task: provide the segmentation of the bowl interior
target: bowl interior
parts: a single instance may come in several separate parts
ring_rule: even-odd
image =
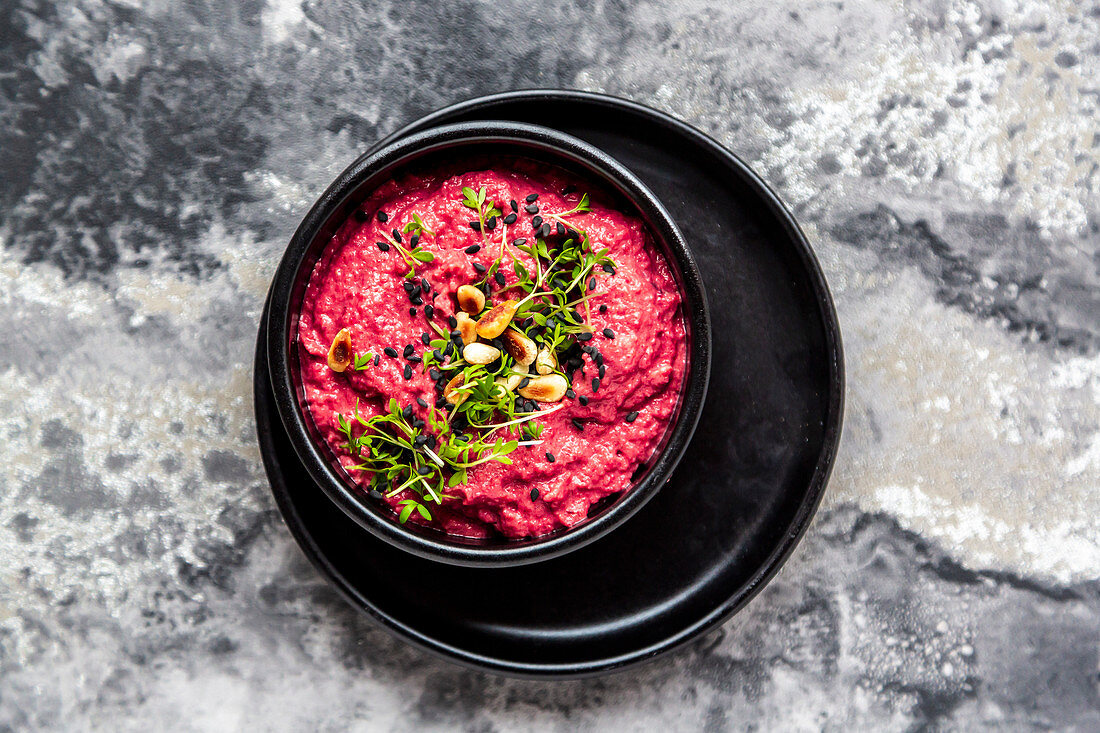
[[[631,515],[665,482],[685,448],[698,417],[709,372],[709,321],[700,276],[679,232],[654,196],[644,186],[607,156],[577,140],[533,126],[483,124],[449,126],[408,138],[375,154],[367,154],[351,165],[323,195],[296,233],[274,285],[272,326],[282,331],[268,336],[282,342],[272,375],[273,384],[281,381],[292,400],[280,400],[280,412],[292,437],[303,432],[309,436],[307,445],[296,439],[296,449],[325,492],[350,515],[374,533],[420,555],[462,564],[494,564],[535,561],[582,545]],[[576,526],[532,538],[472,538],[449,535],[435,528],[412,524],[400,525],[390,507],[370,499],[338,462],[337,458],[318,430],[306,405],[299,368],[298,321],[304,295],[315,265],[345,223],[380,184],[422,171],[474,170],[505,164],[520,157],[563,169],[603,203],[639,218],[647,227],[652,244],[661,252],[681,289],[681,314],[687,335],[686,364],[678,404],[656,450],[636,472],[630,489],[608,497],[592,507],[587,518]],[[280,293],[285,307],[278,318]]]

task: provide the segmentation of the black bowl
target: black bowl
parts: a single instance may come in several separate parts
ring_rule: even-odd
[[[474,122],[441,126],[409,136],[359,158],[336,179],[315,203],[295,233],[275,275],[270,295],[267,352],[277,409],[296,452],[315,482],[336,505],[372,534],[404,550],[429,559],[458,565],[497,567],[526,564],[558,556],[588,544],[620,525],[651,499],[668,480],[692,437],[705,397],[710,369],[711,329],[706,298],[698,268],[678,228],[655,195],[628,170],[602,151],[569,135],[534,125],[505,122]],[[340,467],[302,407],[298,374],[297,325],[303,294],[314,266],[336,231],[376,187],[412,168],[421,169],[495,157],[526,158],[552,164],[609,193],[647,225],[652,240],[664,255],[680,285],[688,343],[688,365],[676,416],[666,431],[662,443],[630,489],[597,506],[578,526],[527,539],[453,537],[431,527],[399,524],[388,506],[370,499]]]

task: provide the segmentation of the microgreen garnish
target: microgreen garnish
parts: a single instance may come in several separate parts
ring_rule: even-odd
[[[434,232],[426,227],[417,213],[414,212],[410,215],[412,220],[407,223],[403,230],[406,233],[412,233],[420,235],[426,234],[433,237],[435,236]]]
[[[355,369],[359,371],[367,369],[372,363],[374,358],[374,354],[370,352],[366,352],[354,356],[353,365]]]
[[[487,230],[486,226],[486,222],[495,216],[500,216],[502,212],[493,202],[486,203],[487,189],[483,185],[476,193],[471,187],[463,187],[462,192],[464,198],[463,202],[465,206],[478,212],[479,230],[484,236]]]
[[[416,275],[416,269],[417,263],[429,263],[434,261],[434,255],[430,252],[420,247],[418,243],[408,249],[403,246],[392,234],[384,234],[384,239],[391,246],[395,248],[409,266],[409,271],[404,277],[411,279]],[[412,235],[417,238],[420,235]]]

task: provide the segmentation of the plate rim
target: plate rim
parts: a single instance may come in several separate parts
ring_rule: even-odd
[[[479,96],[448,105],[408,123],[368,148],[368,153],[405,136],[448,121],[456,116],[506,103],[578,101],[612,109],[624,109],[651,120],[686,138],[726,164],[763,201],[785,230],[807,272],[814,298],[820,310],[828,362],[830,388],[822,446],[801,502],[782,538],[746,582],[735,589],[728,599],[690,625],[659,641],[628,653],[580,663],[534,664],[505,660],[463,649],[427,636],[379,610],[331,564],[307,532],[286,491],[281,471],[267,449],[260,452],[274,497],[286,525],[309,560],[349,603],[403,640],[423,650],[466,667],[519,678],[560,679],[590,677],[635,667],[663,654],[680,649],[711,628],[723,623],[747,605],[773,578],[805,535],[822,499],[835,462],[842,433],[846,385],[841,334],[836,310],[823,270],[804,232],[779,196],[750,166],[707,134],[669,114],[634,101],[602,93],[562,89],[524,89]],[[260,390],[271,387],[258,379],[259,348],[254,366],[254,408],[260,428]],[[261,342],[265,333],[269,307],[265,299],[259,334]],[[275,421],[268,421],[268,429],[283,427]]]

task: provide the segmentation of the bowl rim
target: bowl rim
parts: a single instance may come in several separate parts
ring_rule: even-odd
[[[473,121],[436,126],[367,151],[346,168],[322,193],[295,231],[275,273],[271,288],[271,308],[266,341],[271,383],[278,412],[296,452],[312,478],[330,500],[367,531],[394,546],[430,560],[471,567],[503,567],[537,562],[561,555],[593,542],[630,518],[665,485],[689,444],[699,419],[706,394],[711,365],[711,325],[705,289],[698,266],[677,225],[655,194],[622,164],[597,147],[565,133],[533,124],[499,121]],[[290,346],[290,333],[298,316],[293,299],[301,271],[318,235],[334,217],[349,215],[348,205],[369,183],[378,183],[418,158],[457,147],[488,144],[503,143],[529,148],[576,168],[583,168],[592,178],[634,204],[653,237],[663,244],[680,275],[678,283],[683,297],[682,314],[690,329],[688,362],[677,419],[667,432],[664,447],[650,458],[647,472],[602,513],[571,528],[528,539],[486,546],[460,543],[415,533],[371,506],[338,474],[309,431],[304,407],[299,400],[293,378],[294,349]]]

